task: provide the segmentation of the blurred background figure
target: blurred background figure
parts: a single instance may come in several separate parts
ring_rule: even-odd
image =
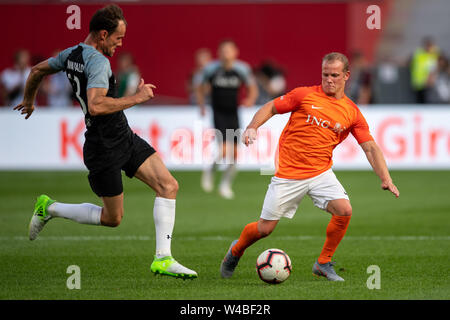
[[[428,79],[428,88],[426,98],[426,103],[434,103],[439,104],[446,103],[450,103],[450,72],[449,61],[447,57],[441,54],[438,58],[437,64],[435,68],[430,72]]]
[[[238,108],[240,104],[247,107],[254,106],[258,95],[258,89],[251,69],[248,64],[237,59],[239,54],[239,50],[235,42],[231,38],[223,41],[219,44],[218,53],[219,60],[211,62],[203,68],[201,79],[201,84],[196,91],[197,93],[197,99],[201,115],[205,116],[205,99],[208,93],[211,92],[211,105],[213,112],[213,121],[217,136],[216,137],[219,144],[219,155],[212,165],[205,167],[202,175],[201,186],[205,192],[211,192],[214,187],[214,174],[218,164],[225,160],[226,167],[221,179],[219,187],[219,194],[226,199],[230,199],[234,198],[234,193],[231,188],[233,182],[236,174],[237,146],[239,139],[239,130],[240,126],[238,114]],[[240,102],[240,88],[246,87],[247,96]],[[233,133],[233,136],[228,136],[229,130]]]
[[[372,73],[371,69],[366,60],[363,54],[359,51],[355,51],[351,56],[350,63],[350,77],[347,83],[346,92],[347,96],[354,102],[358,105],[366,105],[372,103]]]
[[[267,60],[263,62],[259,67],[255,69],[255,77],[258,88],[259,95],[256,101],[256,105],[262,105],[271,100],[285,93],[286,89],[286,81],[283,70],[272,61]]]
[[[6,69],[2,72],[0,76],[0,80],[2,87],[2,95],[3,101],[6,106],[14,106],[22,102],[26,80],[31,70],[30,65],[30,55],[28,51],[24,49],[19,49],[14,55],[14,66]]]
[[[72,88],[64,72],[59,72],[49,76],[47,81],[43,84],[44,90],[47,96],[47,103],[49,107],[54,108],[63,108],[73,106],[72,97]],[[54,58],[58,54],[60,50],[55,50],[52,55]]]
[[[416,103],[426,103],[427,89],[427,82],[430,74],[432,70],[436,68],[437,61],[439,54],[439,48],[435,45],[432,37],[428,36],[422,39],[422,47],[417,48],[414,53],[412,58],[410,67],[411,75],[411,81],[412,87],[416,97]]]
[[[124,52],[119,55],[118,60],[117,80],[118,92],[118,96],[121,97],[133,95],[135,94],[141,77],[139,70],[134,61],[134,58],[131,53]]]
[[[202,76],[203,68],[212,61],[212,55],[211,51],[207,48],[201,48],[196,51],[194,56],[195,64],[195,68],[192,72],[190,76],[189,80],[187,84],[187,89],[189,96],[189,103],[192,105],[198,105],[196,90],[197,91],[199,87],[202,83]],[[210,102],[209,92],[205,92],[205,104],[209,104]]]
[[[394,59],[390,56],[384,56],[372,67],[372,88],[371,103],[380,104],[393,104],[414,103],[415,99],[411,90],[409,64],[405,61],[402,62]],[[377,105],[371,105],[375,107]]]

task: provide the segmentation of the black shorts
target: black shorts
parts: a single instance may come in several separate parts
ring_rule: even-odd
[[[100,149],[86,141],[83,150],[84,162],[89,171],[88,179],[92,190],[100,197],[106,196],[110,197],[120,195],[123,191],[121,170],[125,171],[126,175],[131,178],[133,177],[140,166],[149,156],[156,152],[154,148],[150,146],[147,142],[134,133],[129,142],[121,144],[112,149]]]
[[[218,137],[218,141],[227,142],[225,141],[237,143],[239,137],[240,129],[238,116],[237,112],[231,112],[228,114],[218,112],[214,112],[214,126],[222,135]]]

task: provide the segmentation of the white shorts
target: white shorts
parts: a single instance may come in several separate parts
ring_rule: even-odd
[[[298,180],[273,177],[267,191],[262,210],[261,217],[266,220],[278,220],[282,217],[293,218],[298,206],[305,195],[308,194],[311,198],[315,206],[325,211],[329,201],[339,199],[345,199],[349,200],[347,193],[335,175],[331,168],[317,176],[308,179]]]

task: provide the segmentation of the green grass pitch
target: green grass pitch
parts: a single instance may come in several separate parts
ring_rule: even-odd
[[[171,252],[178,261],[199,272],[199,278],[192,281],[152,275],[149,269],[154,254],[153,191],[138,180],[124,177],[125,203],[125,214],[121,225],[117,228],[87,226],[61,219],[51,220],[35,242],[27,240],[27,229],[36,196],[45,193],[62,202],[74,203],[89,202],[101,204],[90,189],[85,172],[0,172],[0,299],[450,299],[450,171],[393,171],[392,176],[401,193],[399,200],[382,190],[375,174],[368,171],[336,171],[337,175],[351,197],[353,208],[353,216],[348,230],[334,257],[338,273],[347,280],[340,284],[312,277],[311,268],[323,245],[329,214],[315,208],[308,197],[304,198],[293,220],[282,219],[274,233],[248,249],[231,279],[221,279],[219,272],[220,263],[231,241],[238,237],[244,225],[258,219],[270,176],[262,176],[255,172],[239,172],[235,184],[236,199],[231,201],[220,198],[216,193],[206,195],[199,188],[200,172],[173,172],[180,185],[177,201],[177,215]],[[280,248],[287,252],[293,262],[293,273],[287,281],[279,285],[264,284],[257,276],[255,265],[257,255],[267,248]],[[78,265],[81,271],[81,290],[69,290],[66,286],[69,265]],[[369,290],[366,285],[368,277],[367,268],[372,265],[380,266],[381,289]]]

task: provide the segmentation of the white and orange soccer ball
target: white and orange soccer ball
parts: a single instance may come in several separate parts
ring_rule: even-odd
[[[283,250],[277,249],[267,249],[258,256],[256,264],[256,269],[260,279],[267,283],[276,284],[280,283],[286,280],[290,275],[292,271],[292,266],[291,261],[289,257]]]

